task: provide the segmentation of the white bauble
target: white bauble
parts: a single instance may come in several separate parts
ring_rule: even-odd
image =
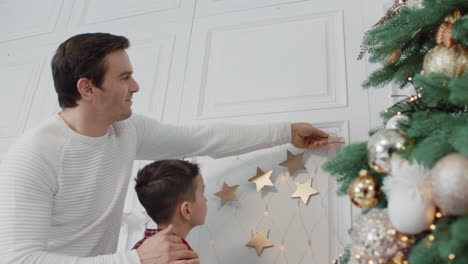
[[[401,114],[396,114],[398,115],[395,115],[388,120],[385,126],[385,129],[399,129],[398,124],[398,122],[403,121],[403,122],[407,122],[409,121],[409,117],[405,115]]]
[[[399,232],[407,234],[417,234],[429,228],[429,226],[433,223],[436,210],[434,203],[425,195],[421,195],[416,191],[409,191],[398,190],[393,193],[392,198],[388,200],[388,213],[391,223]]]
[[[388,213],[391,223],[399,232],[407,234],[417,234],[427,229],[434,221],[436,209],[431,197],[430,182],[430,171],[417,163],[411,164],[395,155],[391,160],[392,166],[392,171],[390,175],[386,177],[382,188],[387,195],[388,203]]]
[[[437,162],[431,172],[431,181],[434,201],[437,205],[445,214],[452,215],[468,215],[468,196],[467,192],[468,188],[468,157],[458,153],[454,153],[446,156]]]

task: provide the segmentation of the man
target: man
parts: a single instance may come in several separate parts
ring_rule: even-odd
[[[198,256],[184,245],[180,239],[170,235],[173,227],[171,226],[145,241],[137,250],[115,253],[121,221],[121,215],[134,159],[155,160],[207,155],[215,158],[241,154],[246,152],[291,142],[295,146],[301,148],[313,148],[327,144],[327,134],[306,123],[283,123],[251,126],[219,125],[194,126],[188,127],[164,125],[154,120],[138,115],[131,115],[132,95],[140,89],[132,76],[132,66],[125,50],[130,44],[125,37],[101,33],[75,35],[60,45],[52,61],[54,84],[62,111],[36,128],[24,134],[11,148],[0,166],[0,233],[4,235],[0,241],[0,260],[4,263],[78,263],[82,264],[121,263],[166,264],[170,263],[187,264],[199,263]]]

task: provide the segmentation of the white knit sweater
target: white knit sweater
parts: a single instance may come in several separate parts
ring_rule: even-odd
[[[135,159],[152,160],[201,156],[207,155],[216,158],[234,155],[290,142],[290,123],[283,123],[253,126],[219,125],[181,127],[162,124],[143,116],[135,115],[124,121],[115,123],[103,137],[88,137],[77,133],[70,129],[57,114],[37,128],[25,134],[13,145],[0,166],[0,263],[51,264],[59,263],[96,264],[141,263],[136,251],[116,252],[125,196]]]

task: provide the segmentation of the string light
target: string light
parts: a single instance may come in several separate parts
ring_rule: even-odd
[[[410,81],[412,81],[412,77],[408,77],[408,81],[412,82]]]
[[[455,254],[451,253],[450,253],[448,257],[450,261],[451,260],[454,260],[455,258]]]
[[[433,235],[429,235],[428,238],[430,241],[434,241],[435,240],[435,236]]]
[[[268,207],[267,205],[264,211],[264,216],[269,216],[270,213],[268,209]]]
[[[280,251],[284,253],[286,250],[286,248],[283,241],[280,246]]]
[[[441,218],[442,216],[443,215],[439,212],[437,212],[435,216],[437,217],[435,218]]]
[[[437,227],[433,224],[431,224],[430,227],[431,230],[435,230],[436,228]]]
[[[287,181],[287,176],[286,175],[282,175],[281,178],[281,180],[283,183]]]

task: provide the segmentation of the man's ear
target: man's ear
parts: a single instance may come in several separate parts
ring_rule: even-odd
[[[179,209],[182,216],[185,220],[190,220],[191,216],[191,212],[190,203],[187,201],[185,201],[181,203],[181,205]]]
[[[83,100],[89,101],[94,93],[93,86],[91,80],[90,80],[86,78],[80,78],[77,83],[77,89]]]

